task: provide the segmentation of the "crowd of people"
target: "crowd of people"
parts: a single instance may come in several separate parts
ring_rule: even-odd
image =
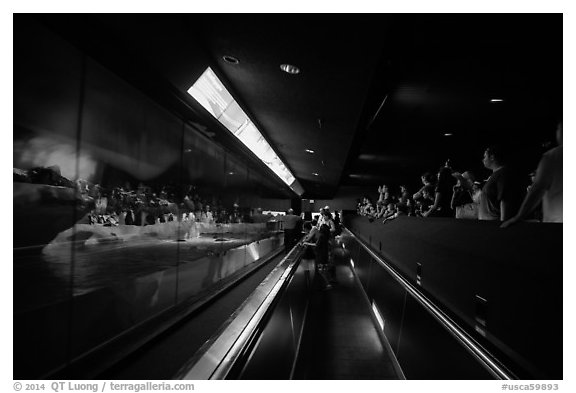
[[[275,217],[270,214],[263,214],[262,208],[240,207],[238,201],[226,204],[218,197],[200,192],[198,188],[192,185],[186,185],[184,193],[180,187],[167,185],[151,186],[140,183],[135,187],[128,181],[123,185],[109,188],[81,179],[73,181],[61,176],[59,166],[38,167],[27,170],[14,168],[14,181],[20,183],[28,183],[72,189],[76,195],[76,199],[89,207],[90,211],[83,220],[90,224],[101,224],[106,226],[127,225],[145,226],[172,221],[192,220],[198,222],[223,224],[236,223],[266,223]]]
[[[471,171],[459,172],[453,169],[448,161],[434,174],[428,172],[421,175],[422,187],[412,195],[403,184],[395,194],[386,184],[378,187],[379,198],[374,202],[366,195],[362,200],[358,200],[357,213],[368,217],[372,220],[390,221],[400,216],[431,217],[451,217],[460,219],[498,220],[503,222],[503,227],[525,220],[548,222],[562,222],[562,194],[563,175],[562,158],[563,154],[562,143],[563,124],[559,122],[556,133],[558,145],[544,154],[536,170],[530,174],[532,182],[527,188],[523,181],[523,175],[519,175],[511,164],[506,150],[501,146],[491,146],[486,149],[482,161],[484,167],[491,171],[490,177],[484,181],[479,181]]]
[[[168,187],[161,187],[158,191],[141,183],[133,190],[128,183],[126,187],[117,187],[107,190],[97,185],[85,188],[80,192],[86,192],[94,199],[95,207],[88,216],[89,222],[93,224],[116,225],[132,225],[141,226],[174,221],[190,220],[198,222],[211,223],[231,223],[254,222],[253,218],[257,213],[241,207],[236,202],[231,206],[225,206],[220,199],[213,196],[203,196],[190,185],[183,198],[177,198],[175,192]]]
[[[468,171],[461,173],[454,171],[448,166],[443,166],[434,177],[429,171],[421,176],[422,186],[418,191],[413,194],[409,193],[408,188],[403,184],[397,194],[393,193],[388,185],[378,186],[379,196],[375,204],[366,195],[357,205],[358,214],[370,217],[372,219],[382,219],[383,223],[401,216],[428,217],[449,217],[478,219],[481,190],[480,183],[476,181],[472,172]]]

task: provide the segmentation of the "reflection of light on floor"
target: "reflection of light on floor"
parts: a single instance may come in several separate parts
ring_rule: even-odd
[[[378,308],[374,302],[373,300],[372,305],[372,309],[377,320],[381,328],[381,330],[384,330],[384,321],[378,309]]]
[[[290,320],[292,335],[293,340],[293,344],[296,345],[297,343],[296,334],[294,324],[294,320],[291,306],[290,308]]]
[[[251,244],[247,246],[247,250],[252,260],[256,260],[260,258],[259,253],[254,243]]]

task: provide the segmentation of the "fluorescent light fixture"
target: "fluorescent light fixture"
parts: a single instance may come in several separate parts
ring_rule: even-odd
[[[306,149],[305,150],[306,152],[312,154],[316,153],[315,152],[314,150]]]
[[[447,136],[451,136],[454,134],[450,133],[444,133],[444,136],[449,137]]]
[[[355,265],[353,259],[350,260],[350,261],[352,268],[355,268]]]
[[[290,171],[282,161],[257,128],[228,91],[209,66],[195,83],[187,91],[196,101],[247,147],[285,183],[299,195],[303,194],[303,189]]]
[[[313,173],[314,176],[319,176],[319,174],[317,173]]]
[[[503,102],[505,100],[498,98],[493,98],[495,99],[491,99],[490,102],[493,103]]]
[[[281,70],[287,73],[292,74],[296,74],[300,73],[300,69],[296,66],[289,64],[281,64],[280,66]]]
[[[382,331],[384,330],[384,320],[381,315],[374,301],[372,301],[372,309],[376,318],[377,319]]]

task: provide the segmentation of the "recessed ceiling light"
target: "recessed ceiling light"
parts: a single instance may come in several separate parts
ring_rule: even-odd
[[[306,152],[312,154],[316,153],[315,152],[314,150],[306,149],[305,150]]]
[[[319,174],[317,173],[313,173],[314,176],[319,176]]]
[[[444,133],[444,136],[449,137],[447,136],[451,136],[454,134],[450,133]]]
[[[239,59],[233,56],[228,55],[224,55],[223,57],[222,55],[222,59],[226,62],[230,64],[235,64],[233,65],[239,64]]]
[[[491,103],[495,103],[502,102],[505,100],[498,98],[494,98],[490,100]]]
[[[296,66],[289,64],[281,64],[280,66],[281,70],[290,74],[298,74],[300,73],[300,69]]]
[[[232,172],[228,172],[228,175],[233,175],[236,173]]]

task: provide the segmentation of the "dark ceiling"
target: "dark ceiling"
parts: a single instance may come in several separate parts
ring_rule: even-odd
[[[54,28],[118,67],[138,71],[137,84],[155,84],[152,94],[163,89],[192,105],[184,94],[208,65],[218,74],[304,187],[306,198],[330,199],[341,186],[369,186],[386,183],[396,186],[402,183],[415,184],[423,171],[436,169],[449,158],[456,169],[481,171],[481,156],[486,145],[493,142],[509,142],[525,167],[533,166],[544,143],[553,139],[554,123],[562,108],[562,14],[454,14],[406,15],[384,14],[257,14],[219,15],[191,14],[163,15],[71,15],[43,17]],[[288,75],[278,68],[283,62],[297,65],[302,71],[297,75]],[[224,54],[238,58],[240,64],[233,65],[222,61]],[[504,102],[490,103],[491,98],[502,98]]]

